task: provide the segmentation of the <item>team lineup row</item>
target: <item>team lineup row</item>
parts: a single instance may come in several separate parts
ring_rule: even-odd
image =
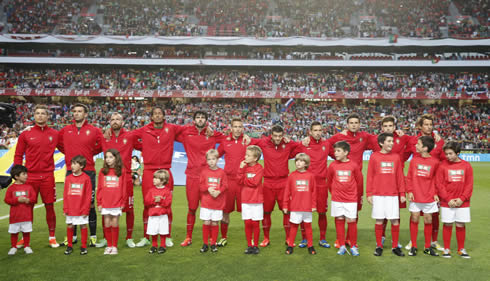
[[[437,255],[432,246],[445,250],[443,256],[450,257],[449,245],[452,222],[456,222],[459,254],[469,257],[464,249],[464,223],[469,221],[469,199],[472,189],[471,166],[457,157],[460,148],[448,144],[443,151],[444,140],[432,132],[433,116],[422,115],[416,124],[420,131],[419,136],[408,136],[396,130],[396,119],[386,116],[381,122],[381,131],[392,134],[385,139],[359,131],[360,119],[356,114],[347,117],[347,130],[326,140],[322,138],[322,124],[314,121],[310,127],[310,137],[299,143],[287,140],[281,127],[274,125],[268,138],[252,139],[243,134],[243,124],[239,118],[231,121],[231,132],[228,136],[214,131],[207,126],[207,113],[195,112],[193,125],[181,126],[166,123],[163,108],[154,107],[151,114],[152,123],[129,133],[122,128],[123,118],[118,112],[111,115],[111,129],[103,132],[87,123],[87,106],[77,103],[72,109],[74,124],[57,131],[46,126],[48,116],[47,107],[40,105],[36,106],[34,114],[35,126],[20,135],[13,164],[22,164],[24,154],[27,168],[26,184],[32,186],[45,203],[50,246],[58,247],[54,233],[56,222],[53,206],[55,200],[53,151],[57,148],[64,153],[69,175],[75,174],[72,163],[78,163],[84,170],[92,185],[91,204],[82,214],[67,215],[68,253],[77,225],[89,225],[90,233],[89,246],[96,246],[95,171],[93,155],[105,151],[104,168],[99,175],[97,196],[98,206],[103,216],[104,238],[99,244],[109,254],[117,254],[118,220],[122,208],[127,214],[127,243],[129,247],[152,245],[151,252],[162,252],[173,243],[171,239],[172,211],[155,203],[171,201],[166,195],[151,196],[160,184],[169,190],[173,190],[173,179],[170,170],[174,141],[182,142],[188,156],[186,175],[186,193],[188,204],[186,238],[180,245],[184,247],[191,244],[196,212],[201,200],[200,218],[204,220],[203,232],[209,232],[212,242],[204,241],[203,251],[207,251],[209,243],[213,251],[217,250],[216,245],[226,245],[229,214],[235,210],[242,212],[249,247],[245,253],[258,253],[258,246],[267,247],[270,242],[271,213],[277,200],[280,209],[284,211],[283,223],[286,234],[287,253],[292,253],[296,231],[300,222],[305,230],[300,247],[308,246],[310,253],[315,253],[311,236],[311,211],[318,211],[321,247],[330,247],[325,238],[327,221],[326,217],[328,190],[332,197],[331,213],[336,219],[338,254],[346,253],[346,238],[352,254],[358,256],[357,237],[357,213],[362,207],[363,186],[362,173],[362,153],[366,150],[374,150],[376,155],[390,156],[392,161],[379,161],[381,174],[370,180],[371,162],[368,170],[367,191],[368,201],[373,204],[373,216],[376,220],[377,255],[381,255],[385,226],[384,219],[392,220],[392,240],[397,240],[399,227],[399,208],[405,204],[405,190],[411,202],[411,240],[410,255],[416,255],[416,234],[420,211],[424,211],[425,254]],[[141,150],[144,164],[142,187],[144,202],[143,221],[145,237],[136,245],[132,238],[134,215],[132,200],[131,157],[133,149]],[[261,186],[250,193],[260,198],[247,202],[246,188],[259,173],[242,171],[261,164],[250,165],[252,159],[258,160],[263,153],[264,168],[259,180]],[[446,164],[466,163],[466,171],[452,165],[447,174],[460,175],[446,178],[447,183],[438,185],[436,193],[436,171]],[[400,176],[397,171],[411,155],[413,155],[406,184],[402,171],[397,184],[371,183],[383,178],[392,179]],[[213,157],[225,156],[224,180],[214,175],[202,180],[208,171],[222,171],[209,164]],[[439,221],[437,201],[441,201],[445,248],[440,247],[437,241]],[[67,175],[64,200],[72,195],[80,199],[81,193],[76,184],[67,187],[70,181]],[[296,157],[297,171],[289,175],[288,159]],[[87,228],[82,226],[82,247],[86,252]],[[18,242],[14,233],[23,232],[18,228],[12,230],[12,252]],[[265,239],[258,244],[259,223],[261,219]],[[290,184],[291,178],[298,174],[312,176],[311,180],[301,178]],[[308,198],[314,208],[295,210],[300,205],[308,204]],[[397,242],[392,251],[398,255],[403,255]],[[327,159],[329,155],[336,159],[327,170]],[[167,176],[156,177],[155,171],[166,170]],[[448,220],[445,208],[453,212],[453,221]],[[218,225],[221,220],[221,240],[217,243]],[[158,250],[156,234],[164,235]],[[84,165],[72,160],[83,155]],[[349,226],[346,237],[343,229],[345,219]],[[24,232],[24,249],[30,248]],[[212,208],[207,205],[216,200],[221,202]],[[337,164],[350,166],[335,171]],[[448,150],[456,155],[455,159],[448,157]],[[337,150],[344,152],[344,159],[339,156]],[[381,187],[392,188],[393,190],[376,190]],[[218,150],[209,152],[219,142]],[[418,163],[419,158],[432,163]],[[117,168],[118,158],[124,167]],[[26,221],[11,221],[11,225]],[[116,193],[119,186],[121,201]],[[369,184],[376,187],[373,194]],[[155,221],[155,207],[159,218]],[[17,203],[26,200],[18,198]]]

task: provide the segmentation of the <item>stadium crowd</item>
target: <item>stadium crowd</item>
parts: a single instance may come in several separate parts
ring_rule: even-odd
[[[462,148],[489,151],[488,139],[490,112],[489,107],[485,104],[469,104],[461,106],[409,104],[384,105],[363,103],[348,105],[336,103],[321,103],[299,102],[288,111],[283,104],[268,104],[255,100],[249,100],[242,102],[232,100],[196,101],[190,103],[168,102],[165,114],[168,122],[178,124],[192,123],[192,116],[195,111],[204,108],[208,109],[212,126],[219,130],[229,130],[229,122],[234,117],[243,118],[246,132],[255,137],[267,134],[273,124],[281,124],[292,139],[298,140],[308,135],[309,124],[314,121],[320,121],[324,126],[324,137],[330,137],[342,130],[345,124],[345,119],[350,113],[357,112],[363,121],[362,129],[373,134],[380,133],[379,120],[386,115],[395,115],[398,121],[398,127],[410,135],[415,135],[417,130],[414,126],[416,120],[421,114],[430,113],[436,117],[434,129],[438,131],[444,139],[461,141]],[[138,128],[150,122],[150,113],[152,104],[147,102],[113,101],[94,100],[90,105],[89,119],[95,126],[102,127],[108,126],[110,116],[109,112],[119,112],[125,115],[125,126],[129,129]],[[16,101],[18,121],[12,129],[3,128],[1,144],[5,147],[13,145],[20,132],[26,127],[33,124],[33,111],[34,103],[20,103]],[[52,104],[48,106],[51,111],[50,126],[59,129],[71,122],[70,104]]]
[[[65,1],[37,0],[17,1],[9,0],[3,5],[10,33],[39,34],[53,33],[60,34],[114,35],[133,36],[231,36],[276,37],[304,36],[313,37],[388,37],[395,34],[406,37],[441,38],[443,34],[439,27],[449,28],[449,36],[459,38],[488,38],[488,8],[484,1],[416,0],[400,1],[378,0],[363,1],[347,0],[309,0],[303,1],[283,0],[267,1],[261,0],[233,1],[215,0],[211,1],[193,0],[186,1],[166,0],[122,1],[94,0],[81,2],[70,0]],[[465,20],[450,20],[449,6],[453,1]],[[97,13],[89,18],[84,17],[88,9],[96,7]],[[104,28],[94,21],[95,18],[103,18],[100,22]]]
[[[219,90],[298,91],[308,93],[334,91],[403,91],[407,92],[424,91],[456,91],[461,93],[470,92],[488,92],[490,79],[487,72],[433,72],[421,71],[413,73],[395,72],[346,72],[342,71],[322,72],[288,72],[242,71],[238,70],[222,71],[206,70],[208,71],[178,70],[171,68],[162,68],[153,70],[123,69],[116,70],[86,69],[69,68],[65,69],[32,69],[10,68],[0,72],[0,88],[31,88],[35,89],[50,88],[85,89],[124,89],[183,90]]]

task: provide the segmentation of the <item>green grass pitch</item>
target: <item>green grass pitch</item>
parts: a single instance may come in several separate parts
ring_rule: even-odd
[[[467,225],[466,248],[472,258],[467,261],[454,254],[456,246],[454,230],[452,243],[453,258],[447,259],[425,256],[421,251],[417,257],[395,257],[389,250],[390,233],[388,229],[387,247],[382,257],[373,257],[375,243],[374,230],[374,221],[370,217],[371,208],[366,202],[360,215],[358,235],[361,257],[337,256],[335,248],[327,249],[316,246],[318,254],[314,256],[309,255],[306,249],[296,248],[293,255],[286,257],[284,243],[285,239],[282,224],[282,216],[276,208],[273,214],[270,246],[261,250],[260,254],[256,256],[243,255],[246,246],[243,223],[239,214],[233,212],[229,231],[229,244],[218,252],[201,254],[199,250],[202,244],[201,223],[197,218],[194,232],[193,243],[190,247],[183,248],[178,245],[185,237],[187,206],[184,187],[175,187],[173,206],[174,218],[173,237],[175,246],[162,255],[150,255],[147,248],[128,249],[125,245],[125,215],[120,219],[121,229],[119,244],[120,252],[118,256],[103,256],[103,249],[90,248],[87,256],[79,256],[79,244],[75,245],[72,256],[63,256],[64,248],[52,249],[48,247],[47,240],[48,235],[44,208],[37,208],[34,212],[34,228],[31,245],[34,251],[34,255],[26,256],[21,249],[15,256],[6,256],[10,246],[10,237],[8,233],[8,219],[0,219],[0,280],[307,280],[311,279],[318,280],[490,280],[490,244],[488,239],[490,215],[490,163],[473,163],[475,181],[471,207],[472,222]],[[142,236],[142,204],[140,187],[134,187],[136,218],[134,236],[136,241]],[[67,233],[62,212],[62,202],[57,202],[55,206],[57,217],[57,237],[60,242]],[[405,208],[402,212],[400,242],[405,245],[409,241],[408,212]],[[328,213],[327,239],[332,245],[335,238],[335,229],[333,220]],[[314,215],[313,231],[315,246],[318,242],[318,229]],[[0,206],[0,218],[8,214],[8,206],[2,202]],[[423,231],[421,222],[419,233],[419,243],[423,243]],[[58,183],[58,194],[61,199],[63,185]],[[99,216],[98,237],[102,235]],[[442,225],[438,239],[442,244]],[[5,191],[0,191],[0,198],[4,198]],[[298,232],[297,242],[301,239]]]

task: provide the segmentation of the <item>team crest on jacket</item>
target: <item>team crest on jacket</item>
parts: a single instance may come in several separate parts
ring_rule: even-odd
[[[362,136],[359,140],[361,143],[363,140]]]
[[[168,133],[168,129],[167,127],[163,130],[167,133]]]
[[[90,130],[87,130],[86,133],[87,136],[90,135]]]
[[[227,141],[231,141],[231,138],[229,137],[226,138]]]
[[[396,139],[396,143],[399,144],[400,142],[400,140],[398,139]]]
[[[326,149],[326,147],[324,146],[322,146],[322,150],[325,151]]]
[[[51,141],[52,143],[53,138],[54,137],[50,136],[48,138],[50,143]]]
[[[123,140],[123,144],[126,145],[127,143],[127,139],[124,138]]]
[[[285,149],[286,145],[284,144],[282,144],[282,148]]]

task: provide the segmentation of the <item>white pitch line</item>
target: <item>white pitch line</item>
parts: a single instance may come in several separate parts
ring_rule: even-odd
[[[44,204],[38,204],[40,205],[36,205],[35,204],[34,209],[40,208],[44,206]],[[0,217],[0,220],[3,220],[9,218],[9,215],[4,216]],[[55,204],[56,203],[57,203],[64,200],[63,199],[63,198],[56,200]]]

